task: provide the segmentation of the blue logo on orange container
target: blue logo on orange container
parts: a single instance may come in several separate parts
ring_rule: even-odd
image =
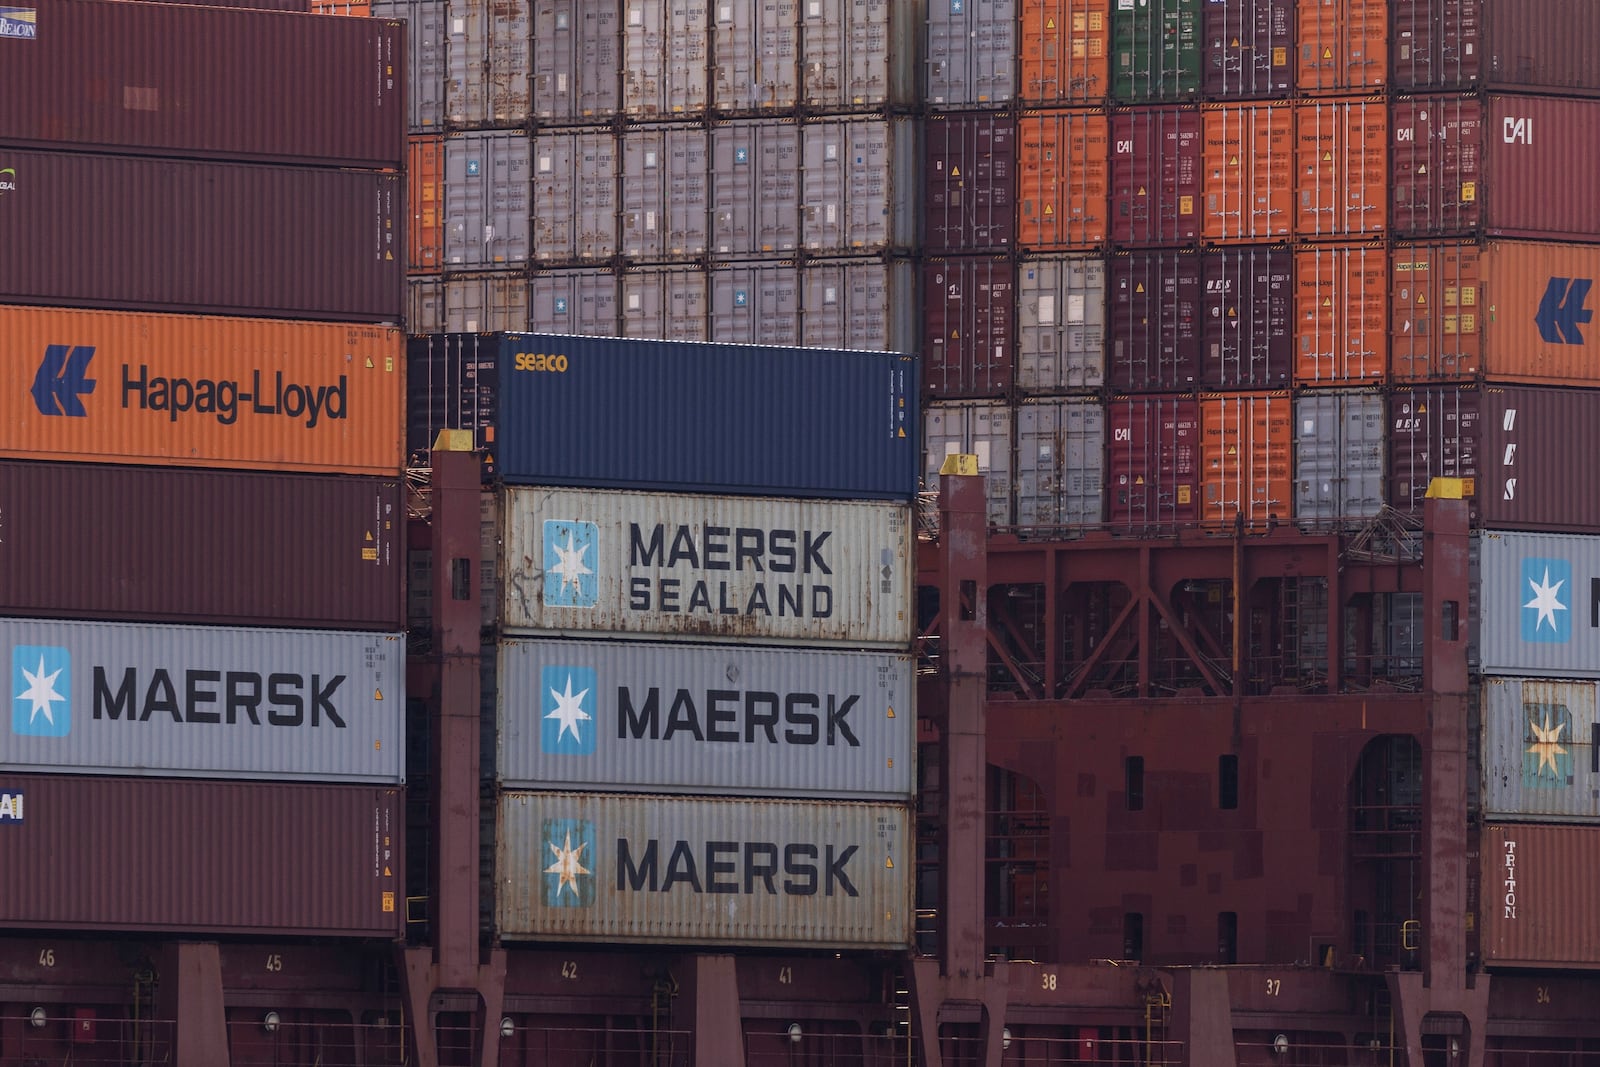
[[[540,861],[542,904],[550,908],[588,907],[593,905],[595,896],[594,874],[596,837],[594,824],[586,820],[572,819],[545,819],[541,836],[542,847]]]
[[[64,738],[71,731],[70,682],[71,657],[67,649],[58,647],[17,645],[12,648],[13,734]]]

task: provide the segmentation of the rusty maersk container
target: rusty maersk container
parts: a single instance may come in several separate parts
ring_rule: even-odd
[[[16,774],[0,772],[0,925],[10,928],[348,937],[398,939],[404,932],[404,793],[399,787]]]
[[[1484,965],[1490,968],[1592,968],[1600,966],[1600,899],[1593,891],[1594,872],[1600,867],[1600,827],[1539,824],[1493,823],[1482,827],[1478,881],[1480,951]]]
[[[1600,770],[1594,758],[1600,738],[1600,720],[1597,716],[1596,682],[1590,680],[1489,677],[1482,679],[1482,810],[1489,820],[1590,822],[1600,824]]]
[[[1486,530],[1478,539],[1481,596],[1478,615],[1479,651],[1482,673],[1544,678],[1600,678],[1600,630],[1596,614],[1600,609],[1600,537],[1577,534],[1544,534]]]
[[[573,489],[507,487],[502,496],[502,628],[508,632],[543,632],[582,636],[610,633],[902,649],[911,641],[912,537],[910,506],[896,502],[798,500]]]
[[[23,150],[0,150],[0,169],[7,172],[0,209],[0,302],[398,324],[405,313],[406,203],[401,173]]]
[[[505,940],[572,940],[710,945],[790,945],[838,949],[904,949],[912,935],[912,829],[906,805],[731,798],[721,799],[562,793],[506,792],[499,797],[495,907],[496,932]]]
[[[398,170],[404,169],[407,77],[403,22],[377,19],[328,19],[284,12],[103,0],[35,0],[20,10],[33,15],[31,35],[9,34],[0,73],[0,143],[16,146]]]
[[[1588,0],[1389,0],[1392,35],[1391,57],[1394,86],[1401,91],[1466,90],[1483,87],[1568,96],[1600,94],[1600,67],[1594,63],[1592,43],[1600,37],[1600,7]]]
[[[912,703],[914,664],[908,654],[655,643],[509,639],[500,643],[496,686],[499,724],[496,777],[505,787],[904,801],[913,796],[915,719]]]

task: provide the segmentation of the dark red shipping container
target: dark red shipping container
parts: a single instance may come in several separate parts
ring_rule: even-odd
[[[1200,237],[1203,200],[1201,187],[1203,131],[1200,111],[1195,107],[1167,106],[1122,109],[1112,115],[1111,204],[1110,236],[1113,241],[1122,245],[1172,246],[1193,243]]]
[[[23,616],[389,631],[403,630],[404,503],[398,479],[0,460],[0,613]]]
[[[404,194],[401,175],[392,173],[19,150],[5,155],[11,186],[0,199],[0,302],[370,322],[400,322],[405,298]]]
[[[140,0],[140,2],[161,2],[224,8],[241,8],[280,11],[307,12],[311,9],[309,0]]]
[[[1209,251],[1202,258],[1204,293],[1202,309],[1201,386],[1210,389],[1286,388],[1290,383],[1293,366],[1293,252],[1283,247],[1245,246]]]
[[[0,927],[40,929],[399,938],[404,931],[404,798],[401,789],[294,783],[0,774],[0,798],[11,797],[0,831]]]
[[[1113,524],[1132,527],[1150,527],[1197,522],[1200,516],[1201,438],[1199,403],[1194,397],[1162,396],[1121,396],[1108,401],[1108,519]]]
[[[1203,5],[1203,35],[1202,90],[1211,99],[1287,96],[1294,85],[1294,0],[1209,0]]]
[[[37,0],[35,38],[10,40],[0,70],[0,142],[41,146],[68,145],[103,151],[398,169],[404,168],[406,120],[405,23],[397,20],[325,17],[285,12],[101,0]]]
[[[1130,392],[1192,389],[1200,378],[1200,309],[1202,296],[1201,257],[1194,252],[1130,252],[1112,256],[1107,318],[1110,347],[1107,372],[1108,383],[1113,390]]]
[[[1013,319],[1016,293],[1016,264],[1002,257],[961,257],[929,260],[924,266],[924,356],[922,373],[925,393],[940,398],[980,398],[1007,394],[1012,387],[1014,359]]]
[[[933,116],[925,124],[924,211],[925,223],[924,250],[931,254],[1010,251],[1015,242],[1016,121],[1008,116],[976,113]]]
[[[1600,65],[1594,61],[1595,42],[1600,39],[1600,6],[1592,0],[1390,0],[1392,84],[1401,91],[1459,90],[1477,87],[1503,88],[1561,95],[1592,95],[1600,93]]]
[[[1389,504],[1401,511],[1420,511],[1431,478],[1438,477],[1478,479],[1479,467],[1479,428],[1482,411],[1480,391],[1470,386],[1442,386],[1394,390],[1389,397]]]

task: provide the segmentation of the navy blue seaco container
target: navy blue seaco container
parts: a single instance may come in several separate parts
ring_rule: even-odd
[[[503,483],[849,499],[911,499],[918,488],[917,361],[896,353],[536,334],[454,335],[416,337],[409,342],[410,452],[419,459],[439,429],[470,429]],[[491,374],[486,357],[492,350],[497,355]]]

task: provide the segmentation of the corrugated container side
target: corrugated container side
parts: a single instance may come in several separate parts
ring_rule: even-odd
[[[1294,0],[1271,0],[1258,4],[1250,0],[1210,0],[1204,5],[1202,88],[1209,98],[1278,97],[1289,96],[1295,80]]]
[[[823,120],[808,122],[801,127],[801,232],[804,249],[815,254],[855,254],[910,247],[916,239],[918,220],[914,211],[920,157],[916,150],[917,122],[906,117],[886,119]]]
[[[1045,394],[1101,388],[1105,381],[1106,296],[1106,262],[1099,257],[1037,257],[1024,260],[1018,266],[1017,303],[1016,383],[1021,392]]]
[[[414,132],[438,132],[444,129],[448,55],[447,0],[371,0],[373,17],[406,21],[407,54],[405,67],[408,128]]]
[[[746,263],[718,266],[707,273],[710,311],[709,340],[722,343],[774,345],[793,347],[800,345],[801,323],[800,274],[792,261],[763,263]]]
[[[924,124],[923,195],[920,214],[924,221],[923,253],[1007,252],[1015,240],[1016,124],[1014,117],[988,114],[931,115]]]
[[[1486,525],[1508,528],[1585,531],[1600,529],[1600,500],[1589,488],[1594,478],[1594,457],[1600,454],[1600,390],[1589,389],[1486,385],[1479,388],[1483,406],[1481,460],[1479,466],[1477,507]]]
[[[1600,35],[1600,10],[1583,0],[1390,0],[1394,37],[1394,84],[1403,90],[1468,89],[1479,86],[1508,88],[1561,95],[1593,95],[1600,90],[1600,72],[1596,69],[1589,44]]]
[[[1170,390],[1193,388],[1201,376],[1201,339],[1202,266],[1199,254],[1188,252],[1137,252],[1117,254],[1110,259],[1110,290],[1108,306],[1110,357],[1107,371],[1111,388],[1120,391]]]
[[[431,447],[440,429],[466,429],[474,432],[474,446],[484,458],[484,476],[495,475],[494,451],[499,387],[498,360],[499,336],[472,333],[413,336],[407,340],[407,467],[428,466]]]
[[[671,0],[665,3],[647,3],[642,0],[630,0],[624,5],[622,65],[624,113],[634,118],[647,119],[703,113],[707,104],[707,5],[684,0]]]
[[[798,100],[799,45],[798,0],[731,0],[711,6],[712,55],[712,105],[719,111],[772,111],[794,109]]]
[[[1296,234],[1302,239],[1315,240],[1360,235],[1380,235],[1386,231],[1389,169],[1387,152],[1388,132],[1388,102],[1381,96],[1354,100],[1322,99],[1300,100],[1296,105]]]
[[[1447,385],[1428,388],[1396,389],[1389,397],[1390,505],[1403,512],[1420,512],[1430,480],[1437,477],[1476,479],[1479,472],[1479,426],[1482,407],[1480,394],[1477,388]]]
[[[1199,404],[1193,396],[1119,396],[1107,402],[1110,441],[1108,447],[1108,517],[1112,523],[1133,528],[1145,528],[1196,522],[1200,516],[1201,487],[1201,430]]]
[[[1121,245],[1184,245],[1198,240],[1201,229],[1202,122],[1198,108],[1173,106],[1117,110],[1112,116],[1112,140],[1110,206],[1112,240]]]
[[[808,347],[840,348],[877,351],[916,351],[919,326],[916,266],[908,261],[896,259],[865,258],[807,261],[801,268],[802,314],[802,344]]]
[[[1475,96],[1439,95],[1395,98],[1390,107],[1393,147],[1391,158],[1392,232],[1401,237],[1475,233],[1479,226],[1482,206],[1479,195],[1485,160],[1483,100]]]
[[[1402,92],[1469,88],[1475,86],[1481,73],[1482,24],[1480,3],[1476,0],[1390,0],[1392,85]]]
[[[1202,153],[1205,195],[1204,238],[1217,242],[1252,242],[1280,240],[1291,236],[1296,214],[1294,187],[1295,160],[1294,107],[1286,102],[1233,105],[1209,104],[1203,108],[1204,142]]]
[[[437,278],[411,277],[408,281],[408,301],[405,322],[407,332],[413,334],[440,332],[444,329],[444,283]]]
[[[519,272],[453,276],[444,283],[443,330],[449,332],[525,331],[529,328],[530,289],[528,275]],[[608,333],[614,333],[615,324],[611,323]]]
[[[408,272],[420,274],[436,274],[442,269],[444,250],[443,202],[444,184],[444,140],[441,135],[411,137],[409,149],[410,159],[407,178],[410,212]]]
[[[0,144],[109,152],[400,170],[405,159],[405,68],[401,24],[384,19],[311,19],[281,12],[93,0],[42,0],[33,8],[38,33],[29,38],[8,37],[6,61],[0,65]],[[18,178],[31,184],[45,179],[19,169]]]
[[[1388,64],[1389,0],[1297,0],[1296,37],[1298,45],[1297,84],[1302,93],[1346,92],[1382,87],[1387,83]]]
[[[403,628],[399,546],[405,529],[399,479],[6,461],[0,463],[0,494],[8,533],[0,545],[0,608],[6,615],[395,631]],[[118,536],[110,539],[90,516],[114,517]]]
[[[1390,340],[1392,374],[1396,382],[1438,380],[1473,380],[1481,367],[1483,325],[1488,316],[1482,312],[1479,246],[1464,242],[1394,244],[1391,262],[1391,317]]]
[[[948,4],[934,3],[927,8],[927,50],[926,103],[939,108],[994,107],[1006,104],[1016,95],[1016,0],[986,0],[980,3],[958,2]]]
[[[710,235],[713,250],[720,255],[773,255],[796,251],[800,245],[801,150],[799,125],[790,120],[720,121],[711,132]]]
[[[666,338],[688,341],[704,341],[708,339],[707,275],[703,269],[696,267],[646,267],[626,271],[620,278],[620,331],[626,337],[652,340]]]
[[[1192,99],[1200,86],[1202,30],[1200,0],[1117,0],[1112,10],[1112,94],[1119,102],[1130,103]]]
[[[445,139],[445,265],[452,269],[491,269],[526,263],[530,257],[529,205],[532,145],[523,131],[488,131],[452,134]]]
[[[1231,525],[1239,515],[1247,528],[1290,517],[1293,497],[1293,413],[1289,396],[1284,392],[1209,394],[1201,396],[1203,509],[1202,522]]]
[[[1482,680],[1482,742],[1483,808],[1486,819],[1534,821],[1583,821],[1600,824],[1600,780],[1592,756],[1600,714],[1597,710],[1595,682],[1589,681],[1527,679],[1493,676]]]
[[[586,3],[581,0],[534,0],[532,7],[533,42],[532,107],[535,117],[554,122],[602,122],[621,112],[621,42],[618,6]]]
[[[69,930],[158,931],[289,936],[305,935],[397,939],[404,935],[404,792],[391,787],[8,774],[0,777],[0,807],[9,814],[0,841],[0,920],[6,927]]]
[[[532,138],[532,259],[544,263],[607,259],[616,254],[619,203],[617,141],[613,133],[585,130],[540,132]],[[528,213],[524,201],[522,216],[525,225]],[[526,197],[525,184],[518,189]]]
[[[1478,622],[1480,656],[1482,673],[1555,678],[1592,678],[1600,676],[1600,629],[1588,624],[1593,608],[1593,587],[1600,578],[1600,537],[1569,533],[1484,532],[1478,538],[1481,599]]]
[[[1295,518],[1302,523],[1325,525],[1363,521],[1377,515],[1386,501],[1386,411],[1383,397],[1375,391],[1325,391],[1304,394],[1295,400]]]
[[[1600,858],[1600,827],[1521,824],[1490,824],[1481,828],[1480,915],[1480,945],[1484,965],[1491,968],[1600,967],[1600,901],[1588,890]]]
[[[586,636],[607,633],[750,640],[791,644],[903,648],[910,642],[911,537],[909,506],[900,503],[698,496],[578,489],[508,488],[504,500],[502,625],[506,631],[544,631]]]
[[[900,15],[890,0],[869,0],[847,3],[842,0],[822,0],[801,5],[801,89],[805,104],[823,112],[875,107],[887,103],[910,103],[910,86],[916,79],[910,58],[919,53],[910,35],[923,31],[922,23]]]
[[[996,527],[1010,526],[1013,519],[1012,461],[1013,439],[1012,407],[1003,402],[950,403],[925,404],[923,411],[923,489],[930,492],[937,491],[941,468],[946,457],[953,454],[974,455],[985,481],[987,523]]]
[[[1388,369],[1389,332],[1388,303],[1389,255],[1383,244],[1358,245],[1305,245],[1295,251],[1295,347],[1294,384],[1305,386],[1333,385],[1340,386],[1382,382]]]
[[[315,14],[366,17],[370,16],[370,4],[363,0],[310,0],[310,12]],[[258,4],[236,6],[265,6]],[[235,6],[227,4],[217,6]]]
[[[447,116],[456,126],[486,126],[513,127],[525,124],[531,112],[531,25],[529,4],[499,2],[495,0],[447,0]]]
[[[915,666],[909,655],[660,643],[514,639],[500,642],[497,682],[497,781],[510,787],[673,793],[703,793],[891,801],[909,799],[913,793],[916,721],[912,700]]]
[[[1293,254],[1286,248],[1257,246],[1207,251],[1201,258],[1204,293],[1201,311],[1201,386],[1226,389],[1285,388],[1290,384],[1293,356]]]
[[[397,173],[15,150],[6,154],[9,185],[0,219],[0,301],[371,322],[399,322],[405,304],[405,207],[402,175]]]
[[[1024,104],[1047,107],[1069,104],[1098,104],[1110,95],[1110,0],[1023,0],[1020,30],[1020,98]]]
[[[620,305],[618,278],[611,270],[573,269],[535,272],[529,284],[527,322],[531,331],[592,336],[617,336],[620,329],[619,315]]]
[[[709,171],[709,138],[705,129],[672,125],[630,129],[621,135],[620,154],[621,215],[618,229],[621,254],[649,261],[659,261],[696,256],[706,251],[708,235],[707,199]]]
[[[505,336],[500,370],[499,457],[504,478],[513,482],[854,498],[908,499],[917,490],[917,360],[898,354],[525,334]],[[594,440],[592,420],[600,409],[611,412],[612,432],[604,442]],[[527,359],[517,366],[517,354],[547,354],[556,362]],[[570,448],[573,439],[594,442],[581,451]],[[625,395],[618,395],[617,382],[631,382]]]
[[[23,459],[61,459],[210,467],[279,468],[395,476],[401,471],[402,333],[397,329],[303,322],[0,306],[0,375],[6,395],[17,399],[0,422],[0,453]]]
[[[1050,526],[1101,522],[1104,514],[1105,407],[1094,398],[1031,399],[1016,406],[1016,480],[1017,524],[1023,526]]]
[[[1018,246],[1033,251],[1092,249],[1105,243],[1108,233],[1109,195],[1109,118],[1103,109],[1025,112],[1018,120]]]
[[[1013,383],[1015,343],[1012,319],[1016,300],[1016,267],[1010,260],[999,257],[960,257],[929,260],[924,264],[923,379],[926,395],[948,398],[999,396],[1009,392]]]

